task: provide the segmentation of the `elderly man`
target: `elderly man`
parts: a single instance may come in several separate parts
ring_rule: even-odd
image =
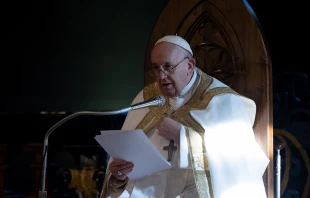
[[[218,80],[206,74],[196,67],[196,63],[190,45],[183,38],[173,35],[167,35],[157,41],[152,51],[151,56],[152,65],[150,69],[152,73],[156,78],[156,82],[146,86],[133,100],[133,104],[143,101],[157,95],[165,95],[166,103],[160,107],[146,108],[129,112],[123,125],[122,129],[142,129],[162,155],[168,158],[173,167],[136,180],[128,180],[127,175],[135,167],[131,162],[127,162],[121,159],[110,159],[103,188],[100,197],[133,197],[138,198],[145,197],[168,198],[180,197],[229,198],[233,197],[244,198],[262,198],[266,197],[262,176],[267,166],[269,160],[256,142],[252,128],[255,118],[256,106],[253,100],[242,96]],[[176,149],[171,155],[163,148],[170,144]]]

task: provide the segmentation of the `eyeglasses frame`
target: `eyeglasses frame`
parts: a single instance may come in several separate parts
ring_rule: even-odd
[[[189,57],[185,57],[185,58],[180,61],[180,62],[176,64],[171,66],[172,65],[164,65],[159,68],[160,69],[155,69],[154,65],[153,67],[150,67],[151,74],[153,74],[155,76],[159,76],[161,71],[166,75],[171,74],[173,74],[176,67],[181,64],[184,60],[189,59]],[[169,68],[173,69],[172,70],[172,72],[167,72],[166,68],[165,70],[164,67]],[[156,73],[157,72],[159,73]]]

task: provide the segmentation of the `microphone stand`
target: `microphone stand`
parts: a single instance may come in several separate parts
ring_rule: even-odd
[[[45,189],[46,177],[47,157],[48,140],[49,136],[54,130],[67,121],[75,117],[82,115],[94,115],[96,116],[113,115],[128,112],[128,111],[133,109],[132,107],[128,107],[120,110],[114,111],[97,112],[87,111],[83,111],[74,113],[64,118],[51,127],[46,133],[45,135],[43,151],[43,163],[42,172],[41,185],[41,189],[38,193],[38,197],[41,198],[47,198],[47,192]]]
[[[42,176],[41,185],[42,185],[41,189],[38,193],[38,198],[47,198],[47,192],[45,189],[46,175],[47,157],[48,139],[50,134],[57,128],[65,122],[75,117],[82,115],[96,115],[94,116],[112,115],[127,112],[131,110],[135,110],[148,107],[155,107],[162,106],[165,102],[165,97],[161,96],[156,96],[149,99],[139,103],[132,105],[129,107],[114,111],[97,112],[87,111],[83,111],[74,113],[64,118],[51,127],[46,133],[44,141],[43,154],[43,159]]]

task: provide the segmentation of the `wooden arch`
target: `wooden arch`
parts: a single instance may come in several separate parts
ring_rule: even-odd
[[[145,56],[144,68],[145,74],[144,81],[145,85],[152,83],[155,79],[147,73],[150,63],[150,54],[153,46],[156,41],[163,36],[169,34],[176,34],[186,39],[190,44],[193,50],[197,62],[197,66],[203,70],[208,74],[217,78],[230,86],[239,93],[252,99],[256,102],[257,108],[257,113],[254,128],[255,136],[261,147],[270,159],[270,162],[264,176],[264,181],[268,198],[274,197],[273,186],[274,186],[273,171],[273,135],[272,112],[272,66],[267,46],[257,19],[253,11],[246,1],[238,0],[206,0],[202,1],[194,0],[170,0],[159,17],[155,25],[149,40]]]

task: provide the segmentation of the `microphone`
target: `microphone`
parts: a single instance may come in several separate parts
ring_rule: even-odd
[[[165,97],[164,97],[160,95],[158,96],[156,96],[142,102],[134,104],[135,105],[131,105],[131,110],[135,110],[148,107],[157,107],[162,106],[165,102]]]
[[[91,115],[95,116],[112,115],[123,113],[127,112],[131,110],[135,110],[148,107],[157,107],[162,106],[165,102],[165,97],[160,95],[151,98],[142,102],[134,104],[129,107],[114,111],[98,111],[100,112],[92,111],[83,111],[74,113],[64,118],[59,121],[54,125],[46,132],[44,140],[43,153],[43,161],[41,181],[41,190],[39,190],[37,194],[38,198],[47,198],[47,192],[45,188],[46,180],[47,159],[48,149],[48,143],[49,135],[57,128],[67,121],[75,117],[82,115]]]

